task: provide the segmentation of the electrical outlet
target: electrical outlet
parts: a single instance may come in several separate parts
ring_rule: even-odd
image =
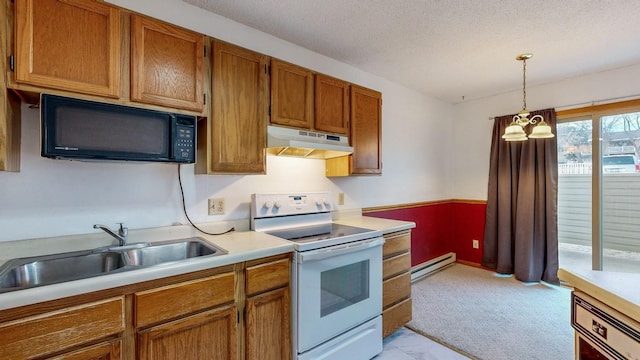
[[[472,241],[472,245],[474,249],[478,249],[479,247],[479,240],[473,239]]]
[[[208,201],[208,215],[223,215],[225,212],[225,203],[224,198],[209,198]]]
[[[342,192],[338,193],[338,205],[344,205],[344,194],[345,193]]]

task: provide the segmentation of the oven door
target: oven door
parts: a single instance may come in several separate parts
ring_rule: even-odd
[[[382,246],[384,239],[380,237],[320,249],[296,253],[296,299],[294,303],[297,320],[294,325],[297,329],[295,333],[297,338],[297,352],[302,353],[371,319],[380,315],[382,308]]]
[[[610,355],[603,349],[584,336],[576,333],[575,338],[575,345],[576,347],[575,352],[577,360],[614,360],[625,359],[619,356],[615,358]]]

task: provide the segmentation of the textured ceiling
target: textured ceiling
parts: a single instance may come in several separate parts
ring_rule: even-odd
[[[632,0],[182,0],[217,14],[406,86],[431,96],[454,103],[520,89],[522,85],[522,63],[514,59],[519,53],[530,52],[535,55],[527,64],[527,87],[540,84],[640,63],[640,1]]]

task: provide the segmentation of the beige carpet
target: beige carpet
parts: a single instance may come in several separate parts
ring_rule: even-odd
[[[406,326],[430,338],[454,349],[473,359],[494,360],[528,359],[551,360],[573,360],[573,330],[570,325],[570,289],[543,283],[523,283],[516,280],[511,276],[501,276],[489,271],[465,265],[456,264],[412,284],[413,312],[413,320]]]

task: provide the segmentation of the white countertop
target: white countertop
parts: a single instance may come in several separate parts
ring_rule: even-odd
[[[191,259],[173,263],[84,279],[8,292],[0,294],[0,310],[47,301],[170,276],[217,267],[254,259],[292,252],[295,248],[293,243],[264,233],[249,231],[248,220],[243,220],[232,223],[222,222],[205,225],[205,231],[220,232],[234,225],[237,231],[217,236],[204,235],[187,225],[182,225],[129,231],[128,242],[150,242],[179,239],[197,236],[227,251],[226,255]],[[13,258],[34,256],[81,250],[92,249],[110,244],[113,239],[101,230],[94,233],[51,238],[34,239],[6,242],[0,242],[0,265]],[[411,222],[360,216],[359,212],[345,214],[334,221],[342,224],[382,231],[388,233],[414,228],[416,223]]]
[[[0,310],[37,303],[130,284],[237,263],[244,261],[281,254],[293,251],[293,243],[262,233],[250,231],[236,231],[218,236],[204,235],[187,226],[175,226],[171,227],[132,231],[129,235],[130,242],[150,242],[177,239],[198,236],[213,244],[226,250],[228,254],[219,256],[198,258],[156,266],[61,283],[8,292],[0,294]],[[90,234],[65,237],[19,241],[0,243],[0,265],[11,258],[96,248],[94,236],[102,239],[98,246],[108,245],[110,240],[101,234]],[[78,247],[79,240],[84,246]]]
[[[351,216],[347,217],[342,217],[333,220],[336,223],[375,230],[380,230],[385,234],[415,228],[416,224],[413,222],[365,216]]]
[[[586,270],[567,270],[561,268],[558,272],[558,277],[575,288],[587,294],[635,320],[640,322],[640,274],[604,271]]]

